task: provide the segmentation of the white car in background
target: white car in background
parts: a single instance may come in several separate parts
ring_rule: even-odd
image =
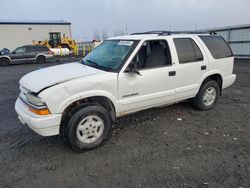
[[[233,84],[236,78],[233,73],[234,59],[231,49],[221,36],[206,34],[187,34],[181,33],[177,34],[161,31],[163,32],[149,32],[111,38],[105,41],[84,58],[81,63],[73,63],[55,66],[38,70],[25,75],[20,81],[20,87],[21,91],[15,105],[16,111],[20,120],[40,135],[47,136],[62,134],[69,145],[73,150],[82,151],[95,148],[101,144],[108,138],[114,121],[119,117],[153,107],[162,106],[192,98],[196,108],[200,110],[208,110],[214,107],[223,89]]]

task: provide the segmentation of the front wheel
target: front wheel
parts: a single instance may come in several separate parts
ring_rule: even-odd
[[[9,66],[10,64],[10,60],[6,58],[2,58],[1,60],[0,58],[0,66],[4,66],[2,67],[6,66]]]
[[[100,106],[95,105],[97,106],[88,106],[81,109],[73,115],[72,115],[68,121],[65,126],[66,126],[63,133],[69,146],[74,150],[80,152],[87,150],[93,149],[99,146],[109,137],[111,130],[112,126],[110,118],[108,113],[106,109]]]
[[[193,98],[193,103],[195,107],[196,108],[200,110],[207,110],[212,109],[215,105],[218,99],[220,90],[217,82],[213,80],[208,80],[210,81],[205,82],[201,87],[198,93],[194,99]]]

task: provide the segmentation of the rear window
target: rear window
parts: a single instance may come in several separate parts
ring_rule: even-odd
[[[224,39],[220,36],[199,36],[205,44],[211,53],[214,58],[217,59],[223,58],[230,57],[233,55],[231,50],[229,46]]]
[[[203,60],[203,56],[201,51],[195,42],[190,38],[175,38],[174,41],[178,55],[179,63],[187,63],[192,62],[201,61]]]

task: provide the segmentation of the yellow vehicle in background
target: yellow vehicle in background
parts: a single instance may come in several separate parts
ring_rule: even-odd
[[[66,48],[73,51],[74,55],[78,55],[78,48],[76,43],[75,40],[72,39],[68,37],[64,37],[66,36],[64,34],[62,38],[60,32],[50,32],[49,35],[49,40],[39,41],[33,41],[33,45],[40,45],[45,46],[49,48],[60,48],[58,49]]]

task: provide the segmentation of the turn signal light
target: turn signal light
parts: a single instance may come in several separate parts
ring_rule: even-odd
[[[29,110],[30,111],[38,115],[47,115],[51,114],[49,110],[50,109],[44,108],[46,109],[36,109],[29,106],[28,108]]]

